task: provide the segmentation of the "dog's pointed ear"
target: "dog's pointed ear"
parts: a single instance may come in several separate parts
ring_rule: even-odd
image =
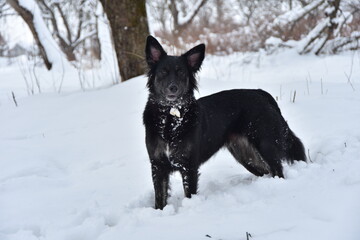
[[[205,44],[201,44],[191,49],[182,56],[186,57],[187,63],[190,68],[194,73],[198,71],[200,68],[205,56]]]
[[[158,63],[158,61],[162,58],[168,54],[164,51],[164,50],[160,44],[154,37],[150,36],[148,36],[147,39],[145,51],[146,56],[146,60],[149,67],[151,67]]]

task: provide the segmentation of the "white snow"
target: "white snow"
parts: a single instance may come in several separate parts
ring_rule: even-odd
[[[350,52],[335,56],[299,56],[293,48],[270,56],[259,54],[241,54],[224,57],[207,57],[199,76],[200,84],[198,96],[202,96],[225,89],[236,88],[261,88],[268,91],[277,99],[283,114],[292,129],[303,141],[312,161],[285,167],[285,179],[253,176],[234,160],[228,152],[222,151],[202,166],[198,194],[190,199],[184,199],[180,175],[172,175],[172,190],[168,206],[162,211],[153,209],[154,202],[150,166],[145,146],[142,113],[147,98],[146,77],[139,77],[113,87],[81,92],[75,75],[67,75],[66,86],[61,93],[53,93],[51,88],[44,88],[44,94],[27,96],[24,81],[15,66],[0,66],[0,240],[79,240],[150,239],[195,240],[200,239],[245,240],[248,231],[254,240],[340,239],[360,240],[360,124],[360,57],[359,52]],[[11,91],[15,91],[19,107],[15,107],[11,97]],[[296,96],[295,102],[290,101],[295,90]],[[40,78],[41,84],[52,79]],[[104,79],[104,83],[113,81]]]
[[[316,1],[312,1],[307,5],[303,7],[301,6],[299,6],[290,11],[288,11],[285,13],[279,16],[274,20],[273,24],[276,25],[284,26],[293,22],[296,22],[309,12],[311,11],[325,2],[324,0],[314,0]]]

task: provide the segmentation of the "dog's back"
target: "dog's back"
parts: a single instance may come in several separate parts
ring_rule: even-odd
[[[201,142],[207,144],[200,146],[202,162],[206,161],[210,157],[223,146],[227,146],[236,159],[250,171],[256,175],[263,175],[269,173],[283,177],[280,159],[288,160],[290,162],[297,160],[305,160],[304,148],[301,142],[292,132],[283,118],[276,102],[270,94],[262,90],[250,90],[243,89],[239,90],[230,90],[221,92],[205,97],[199,99],[198,102],[200,110],[200,126],[202,134]]]

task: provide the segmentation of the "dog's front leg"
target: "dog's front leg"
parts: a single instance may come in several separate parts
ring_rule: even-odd
[[[166,206],[167,202],[169,185],[169,179],[170,171],[164,166],[152,163],[152,176],[155,193],[155,209],[161,209],[161,210]]]
[[[183,182],[183,186],[185,195],[185,197],[190,198],[192,194],[196,194],[197,193],[198,183],[198,178],[199,176],[198,172],[198,168],[190,168],[184,167],[181,171],[182,178]]]

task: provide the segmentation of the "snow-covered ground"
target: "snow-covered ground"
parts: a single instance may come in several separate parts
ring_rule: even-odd
[[[228,152],[222,151],[202,166],[198,195],[184,200],[180,177],[177,173],[172,176],[172,191],[168,206],[162,211],[153,209],[154,200],[149,163],[145,147],[142,113],[147,98],[146,77],[139,77],[117,86],[80,91],[79,76],[76,72],[66,75],[65,79],[55,73],[50,78],[43,70],[39,70],[38,80],[43,88],[42,94],[27,96],[28,89],[17,65],[8,66],[0,61],[0,240],[76,240],[153,239],[196,240],[200,239],[245,240],[247,231],[253,240],[294,240],[314,239],[335,240],[339,239],[360,240],[360,52],[325,57],[299,56],[293,49],[270,56],[263,55],[236,55],[225,57],[208,57],[199,76],[201,90],[197,95],[202,96],[225,89],[236,88],[261,88],[268,91],[277,99],[284,116],[293,130],[304,142],[310,161],[285,167],[286,179],[253,176],[234,160]],[[96,75],[92,81],[90,73],[87,82],[94,82],[95,87],[108,86],[112,81],[110,75]],[[15,94],[18,106],[14,104],[11,91]],[[62,90],[58,94],[59,80],[62,84]]]

